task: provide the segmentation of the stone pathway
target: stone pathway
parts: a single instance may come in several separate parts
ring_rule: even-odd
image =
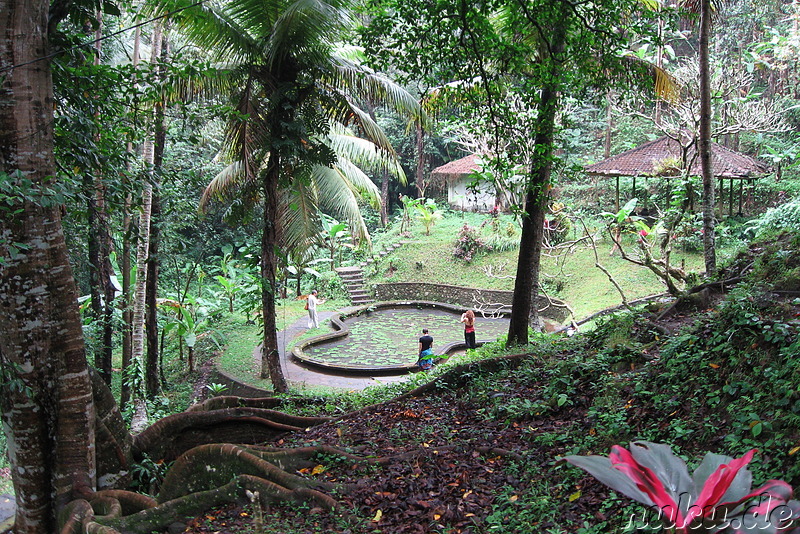
[[[409,375],[385,376],[372,377],[368,375],[359,375],[343,376],[334,374],[296,362],[286,348],[298,337],[308,330],[308,317],[303,317],[285,329],[277,333],[281,362],[285,378],[298,387],[320,385],[346,389],[361,390],[369,386],[399,382],[405,380]],[[320,334],[331,330],[329,319],[338,311],[318,311],[321,326],[318,330]],[[254,359],[260,364],[260,347],[255,347],[253,355]]]
[[[4,495],[0,495],[0,533],[10,533],[13,526],[16,508],[14,496],[12,495],[2,494]]]

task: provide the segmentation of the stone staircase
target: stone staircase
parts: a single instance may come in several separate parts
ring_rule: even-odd
[[[396,243],[392,244],[386,245],[377,253],[373,254],[373,256],[360,263],[360,267],[364,268],[374,263],[383,257],[389,254],[398,248],[402,246],[402,243]]]
[[[364,288],[363,269],[402,246],[403,243],[393,243],[385,246],[371,257],[362,262],[357,266],[341,267],[334,269],[339,275],[349,293],[353,306],[359,306],[373,303],[374,301]]]
[[[334,269],[342,280],[349,294],[353,306],[358,306],[370,304],[374,301],[363,287],[363,272],[362,268],[358,266],[352,267],[342,267]]]

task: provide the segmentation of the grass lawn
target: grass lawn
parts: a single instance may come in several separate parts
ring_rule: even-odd
[[[375,239],[377,246],[390,242],[405,242],[403,246],[366,269],[369,283],[404,282],[432,282],[479,288],[513,290],[518,250],[481,254],[469,264],[453,256],[453,252],[459,232],[464,223],[477,228],[490,217],[481,214],[449,212],[432,227],[431,235],[425,235],[423,225],[415,221],[408,235],[400,235],[396,228]],[[608,307],[621,304],[621,297],[608,278],[595,264],[595,255],[591,246],[583,244],[565,251],[546,251],[542,259],[542,283],[550,296],[564,300],[571,306],[577,319]],[[652,271],[621,259],[618,253],[611,255],[611,240],[597,240],[599,263],[609,271],[625,293],[628,300],[663,292],[665,287]],[[703,270],[703,255],[674,251],[671,260],[673,264],[684,264],[687,271],[698,272]],[[724,259],[726,251],[718,251],[718,258]],[[488,234],[485,227],[481,235]]]

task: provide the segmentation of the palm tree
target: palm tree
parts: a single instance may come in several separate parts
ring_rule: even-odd
[[[208,80],[218,92],[227,91],[236,112],[227,124],[226,145],[230,159],[235,162],[243,205],[251,205],[260,198],[263,208],[261,251],[262,304],[264,327],[261,377],[271,377],[276,392],[288,390],[279,362],[274,309],[278,256],[276,249],[281,241],[280,210],[282,189],[310,184],[314,169],[331,167],[337,159],[327,136],[330,122],[358,125],[360,132],[388,154],[394,153],[388,141],[368,114],[355,104],[354,95],[367,95],[390,103],[399,110],[419,115],[417,103],[408,93],[386,79],[334,53],[334,43],[351,24],[344,0],[245,0],[223,4],[183,5],[184,15],[178,22],[188,38],[211,54],[218,67],[214,77]]]
[[[314,246],[323,226],[323,213],[346,222],[356,243],[371,242],[361,211],[362,201],[376,208],[380,206],[380,191],[364,171],[385,172],[405,185],[407,179],[396,157],[381,149],[373,142],[358,137],[341,124],[333,124],[325,141],[336,156],[336,162],[330,167],[314,164],[308,181],[293,183],[291,188],[283,188],[281,193],[280,220],[283,233],[282,246],[287,250],[301,249],[306,250]],[[200,208],[204,211],[212,200],[240,201],[240,191],[246,188],[246,177],[242,171],[242,162],[234,162],[215,176],[206,188],[200,200]]]

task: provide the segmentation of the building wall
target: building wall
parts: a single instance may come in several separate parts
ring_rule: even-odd
[[[472,179],[467,177],[459,177],[450,182],[448,186],[448,203],[454,208],[466,211],[486,212],[492,209],[495,205],[494,186],[487,182],[479,182],[479,189],[477,192],[468,190],[468,186],[472,183]]]

